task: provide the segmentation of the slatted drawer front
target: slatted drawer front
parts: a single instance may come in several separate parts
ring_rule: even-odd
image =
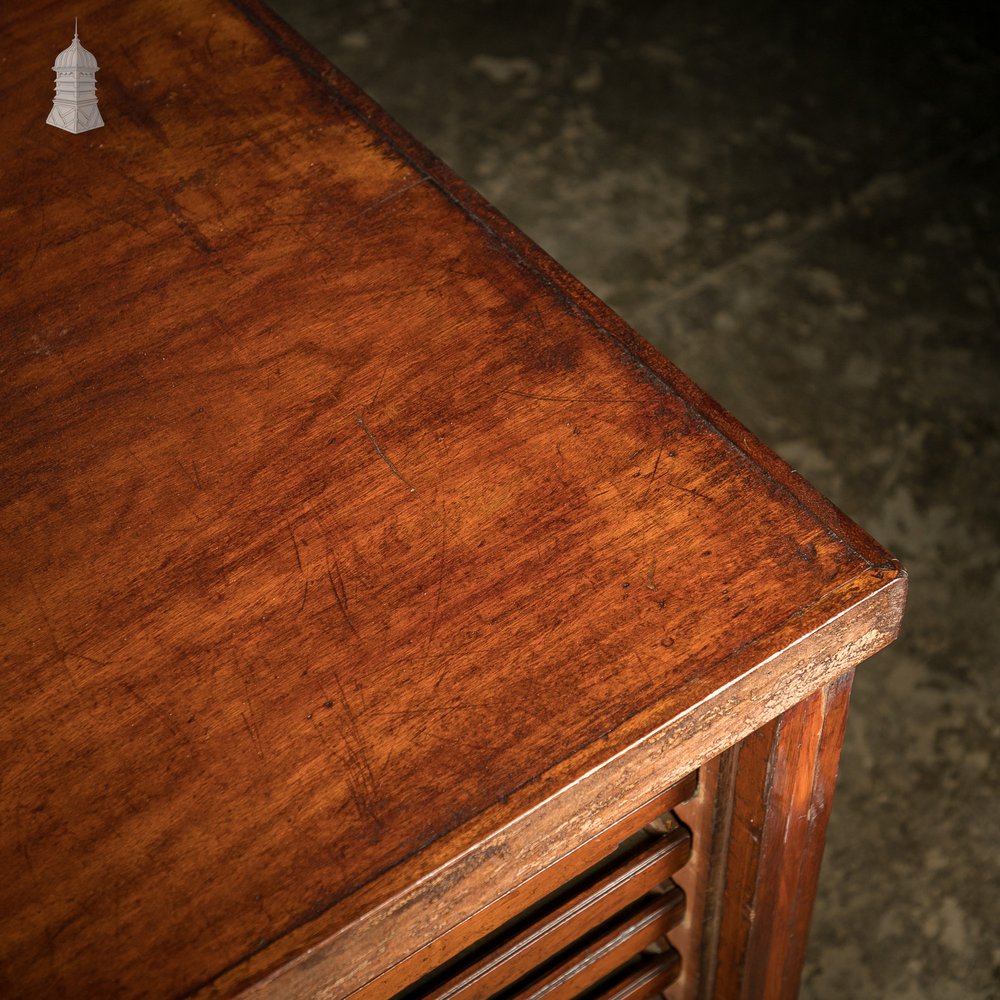
[[[684,914],[684,895],[670,878],[690,858],[691,833],[669,812],[635,832],[605,856],[431,974],[396,996],[395,1000],[577,1000],[645,1000],[666,987],[679,973],[679,959],[665,938]]]
[[[577,1000],[642,1000],[658,994],[676,980],[680,970],[680,957],[674,949],[668,948],[660,953],[652,951],[641,954],[587,991]]]

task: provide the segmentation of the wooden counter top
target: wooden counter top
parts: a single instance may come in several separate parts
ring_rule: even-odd
[[[406,954],[433,897],[455,923],[505,875],[545,864],[547,833],[589,821],[615,795],[642,800],[654,764],[658,783],[677,777],[891,640],[900,616],[906,580],[895,562],[257,3],[80,0],[81,41],[98,56],[97,92],[106,127],[76,136],[46,125],[54,56],[70,39],[58,4],[27,5],[6,13],[0,196],[0,655],[0,994],[7,996],[226,996],[284,968],[283,977],[320,975],[349,991]]]

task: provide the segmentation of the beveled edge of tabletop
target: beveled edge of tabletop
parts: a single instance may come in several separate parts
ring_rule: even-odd
[[[260,0],[229,1],[304,73],[320,81],[336,99],[414,169],[425,175],[499,246],[560,296],[566,308],[629,353],[640,373],[683,400],[692,416],[711,428],[868,565],[860,574],[793,615],[771,632],[743,646],[718,663],[700,666],[681,703],[676,696],[658,701],[580,753],[567,758],[479,816],[432,843],[344,901],[238,961],[187,995],[199,997],[245,995],[346,998],[412,956],[423,944],[467,919],[498,893],[500,875],[508,887],[537,873],[566,853],[570,826],[575,846],[597,834],[612,813],[622,815],[892,641],[898,633],[906,596],[906,574],[896,559],[633,330],[610,309],[405,130]]]
[[[438,840],[335,908],[320,915],[230,971],[195,995],[291,998],[345,999],[384,976],[395,985],[363,995],[365,1000],[392,995],[410,976],[395,984],[390,973],[484,908],[598,834],[604,827],[653,799],[663,789],[895,640],[906,599],[906,572],[896,565],[889,569],[869,569],[762,636],[692,678],[684,700],[665,697],[578,754],[568,758],[487,811]]]
[[[886,570],[900,567],[898,561],[884,548],[662,354],[545,251],[501,214],[491,203],[407,131],[345,75],[260,0],[228,0],[265,34],[304,72],[324,83],[333,96],[413,168],[425,176],[492,240],[559,295],[566,308],[625,349],[642,373],[686,402],[692,416],[708,424],[815,517],[817,522],[873,567]]]

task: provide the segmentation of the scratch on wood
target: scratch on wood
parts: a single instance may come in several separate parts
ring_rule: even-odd
[[[654,679],[642,657],[640,655],[638,651],[634,651],[634,654],[640,666],[648,681],[651,685],[654,683]]]
[[[107,666],[107,662],[87,655],[71,649],[67,649],[63,650],[60,650],[63,656],[72,656],[89,663],[99,666]]]
[[[122,680],[122,685],[125,689],[145,710],[159,719],[169,731],[173,735],[187,744],[190,752],[194,753],[194,745],[190,737],[178,724],[169,710],[154,705],[138,690],[130,682]]]
[[[118,175],[131,185],[140,189],[155,198],[171,220],[184,236],[190,240],[197,250],[206,255],[210,255],[215,251],[196,225],[185,217],[179,205],[168,195],[142,182],[119,168],[112,167]]]
[[[334,674],[344,723],[337,729],[343,743],[345,754],[339,755],[347,771],[348,787],[356,809],[361,816],[375,822],[379,822],[376,810],[380,795],[379,781],[371,765],[366,749],[365,740],[339,676]],[[326,740],[314,719],[313,724],[322,739]],[[329,708],[333,707],[332,699],[326,698],[324,705]]]
[[[303,565],[301,559],[300,553],[292,526],[286,522],[286,525],[293,547],[297,565],[300,572],[303,572]]]
[[[650,590],[656,590],[657,586],[655,580],[656,558],[654,557],[651,562],[648,573],[646,587]]]
[[[246,706],[249,713],[249,720],[246,713],[240,711],[242,719],[260,760],[264,761],[265,757],[260,730],[256,718],[251,696],[250,679],[252,671],[248,664],[246,671],[238,658],[234,655],[233,659],[244,688]]]
[[[279,219],[266,220],[257,225],[257,230],[291,227],[299,229],[305,226],[321,226],[330,231],[336,231],[348,227],[372,212],[388,204],[418,186],[432,181],[430,177],[421,177],[375,200],[332,226],[324,213],[290,213]]]
[[[191,462],[191,471],[189,471],[187,466],[179,459],[175,460],[184,475],[198,491],[202,491],[202,485],[198,468],[195,462]]]
[[[371,442],[375,450],[378,455],[396,477],[409,489],[410,493],[416,493],[415,489],[410,483],[402,474],[383,450],[361,415],[356,413],[356,419],[359,425]]]
[[[377,199],[344,221],[341,225],[345,226],[398,198],[414,188],[430,181],[431,177],[421,177]]]
[[[644,505],[647,501],[658,471],[663,449],[663,443],[661,441],[652,472],[648,481],[646,489],[641,502]]]
[[[713,501],[711,497],[697,490],[678,485],[668,480],[664,479],[660,481],[669,488],[679,492],[682,492],[699,498],[709,502]]]
[[[255,719],[253,719],[253,708],[248,698],[247,705],[251,713],[251,719],[248,720],[246,712],[241,712],[241,717],[245,727],[255,748],[258,757],[262,762],[264,759],[264,755],[261,744],[259,731],[257,727]]]
[[[424,648],[424,655],[425,661],[437,629],[439,613],[445,576],[445,561],[447,537],[446,530],[447,525],[446,508],[442,502],[440,555],[439,556],[438,583],[431,625]],[[438,687],[447,669],[446,667],[435,681],[434,690]]]
[[[452,702],[442,706],[410,707],[395,709],[382,709],[376,714],[387,717],[404,717],[436,715],[450,715],[466,712],[469,707],[465,705]]]
[[[67,654],[58,641],[55,630],[50,620],[43,602],[32,577],[28,574],[27,579],[30,587],[34,595],[37,606],[42,616],[54,652],[59,658],[63,668],[71,685],[79,696],[80,689],[74,674],[67,662]]]
[[[383,369],[376,389],[366,409],[370,409],[373,408],[381,392],[382,386],[384,382],[386,374],[390,365],[392,358],[388,358]]]
[[[335,559],[334,564],[337,578],[335,582],[333,571],[327,561],[327,575],[334,598],[343,617],[353,633],[358,636],[358,631],[349,612],[346,588],[338,563]]]
[[[650,495],[651,490],[656,479],[663,452],[663,443],[661,442],[647,485],[646,489],[640,502],[640,506],[646,503]],[[683,492],[707,501],[711,501],[711,497],[704,494],[697,490],[678,485],[666,479],[662,479],[661,483],[676,491]]]

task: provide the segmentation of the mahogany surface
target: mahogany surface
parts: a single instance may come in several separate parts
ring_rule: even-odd
[[[889,641],[897,630],[906,581],[898,564],[260,6],[219,0],[79,1],[81,40],[96,53],[103,129],[75,136],[45,125],[54,55],[69,42],[56,3],[19,4],[6,11],[1,140],[0,343],[0,995],[223,996],[248,988],[281,996],[346,996],[441,930],[470,918],[503,873],[525,878],[557,860],[567,830],[581,841]]]

